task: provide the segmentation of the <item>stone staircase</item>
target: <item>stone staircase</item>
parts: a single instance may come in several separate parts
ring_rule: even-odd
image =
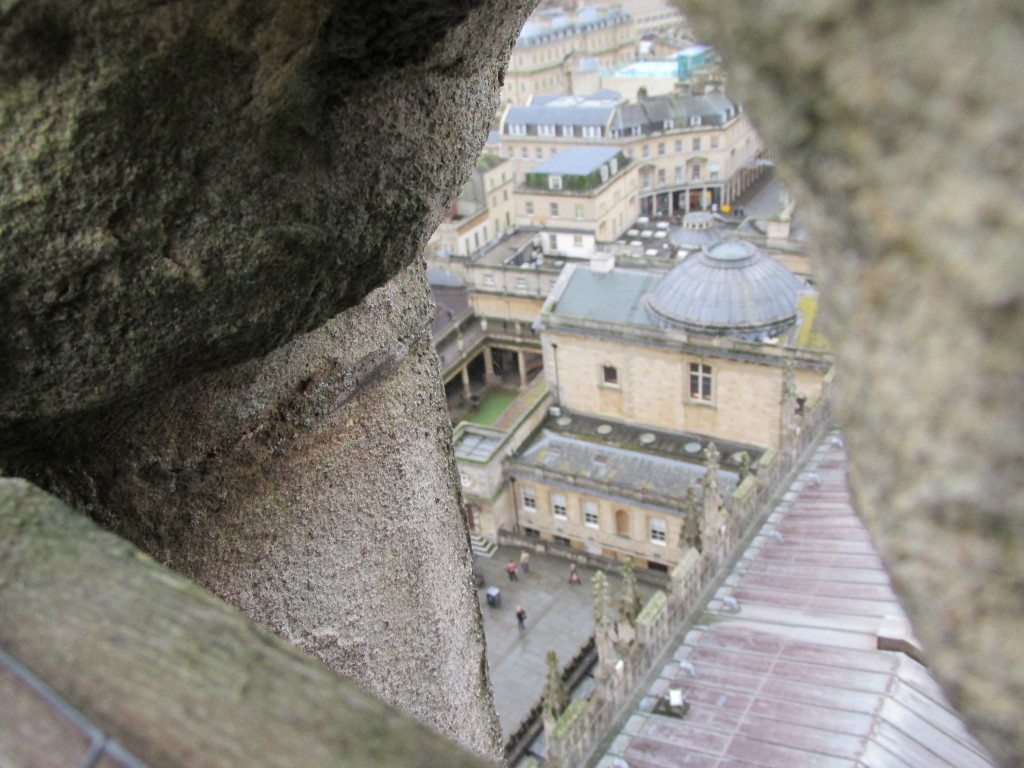
[[[476,534],[471,534],[470,537],[472,550],[474,555],[487,558],[491,558],[494,554],[496,550],[496,544],[485,537],[480,536]]]

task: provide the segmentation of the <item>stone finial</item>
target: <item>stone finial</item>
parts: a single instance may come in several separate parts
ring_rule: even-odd
[[[641,610],[641,603],[634,566],[631,561],[627,561],[623,570],[623,586],[619,609],[620,619],[632,625]]]
[[[714,442],[709,442],[704,451],[704,456],[709,475],[714,469],[716,472],[716,479],[717,477],[717,471],[720,465],[721,454]]]
[[[694,489],[691,485],[687,490],[685,505],[685,514],[681,536],[682,549],[693,548],[702,553],[703,545],[702,538],[703,508],[697,503]]]
[[[791,355],[786,358],[783,370],[783,378],[781,402],[780,427],[780,440],[784,447],[792,443],[800,431],[800,421],[798,397],[794,366],[794,359]]]
[[[610,600],[607,580],[603,573],[599,571],[592,577],[593,614],[595,627],[598,631],[607,630],[614,622],[610,606]]]
[[[712,540],[717,537],[720,529],[723,524],[723,497],[719,481],[720,453],[714,443],[710,442],[704,452],[707,470],[703,480],[703,517],[701,530],[703,541]]]
[[[739,463],[738,471],[739,481],[740,483],[752,474],[752,462],[749,452],[745,451],[741,451],[737,455]]]
[[[557,722],[558,718],[565,710],[568,705],[569,699],[568,692],[558,668],[558,662],[556,652],[550,649],[546,658],[548,671],[547,678],[543,694],[543,714],[545,721]]]

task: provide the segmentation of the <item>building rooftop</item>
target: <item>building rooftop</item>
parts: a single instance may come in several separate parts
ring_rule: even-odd
[[[561,150],[547,160],[530,169],[530,173],[585,176],[595,172],[604,164],[619,156],[622,151],[617,147],[593,146],[575,146]]]
[[[609,273],[596,271],[578,264],[568,275],[568,279],[561,294],[554,303],[552,311],[560,315],[613,323],[623,323],[639,325],[651,325],[651,318],[644,304],[644,297],[655,289],[664,273],[621,268],[617,267]]]
[[[677,75],[678,65],[674,57],[672,60],[653,60],[636,62],[614,70],[611,74],[616,77],[670,77],[675,78]]]
[[[671,499],[670,511],[679,511],[689,487],[699,483],[706,471],[703,452],[711,439],[706,436],[684,433],[673,433],[567,412],[558,417],[550,416],[516,455],[515,464],[519,470],[533,469],[556,473],[570,482],[584,480],[601,484],[611,494],[620,493],[627,498],[640,494],[652,494]],[[755,461],[763,451],[756,448],[715,440],[716,445],[722,453],[721,485],[727,497],[738,483],[739,452],[745,450]]]
[[[776,336],[791,327],[797,319],[797,301],[806,284],[750,242],[736,239],[729,239],[705,247],[687,257],[662,279],[647,302],[647,306],[659,323],[697,333],[715,334]]]
[[[823,443],[784,501],[746,551],[695,625],[679,640],[671,658],[626,720],[598,765],[605,768],[622,759],[630,766],[665,766],[786,768],[992,768],[991,759],[968,731],[925,666],[900,650],[882,650],[905,620],[885,570],[861,521],[852,509],[846,483],[846,459],[838,436]],[[655,703],[672,686],[682,689],[690,708],[682,719],[652,713]],[[915,642],[910,635],[905,647],[912,650]]]
[[[620,8],[614,6],[607,8],[596,6],[582,6],[572,16],[557,9],[542,9],[532,15],[523,27],[517,39],[516,46],[528,46],[542,44],[591,30],[614,26],[628,22],[630,18],[629,14],[622,12]]]
[[[779,336],[791,330],[798,320],[798,307],[801,296],[810,289],[808,285],[751,243],[740,240],[724,240],[687,256],[668,272],[617,267],[608,273],[580,264],[571,266],[553,292],[548,310],[557,315],[601,322],[679,329],[702,335],[723,335],[756,340]]]

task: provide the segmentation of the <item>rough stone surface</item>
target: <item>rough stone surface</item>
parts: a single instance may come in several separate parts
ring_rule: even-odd
[[[821,272],[832,324],[855,499],[880,548],[932,666],[976,732],[1003,766],[1024,765],[1024,631],[1024,352],[1024,117],[1024,20],[1019,3],[1011,0],[888,2],[881,0],[771,0],[754,4],[731,0],[690,0],[681,4],[728,59],[733,86],[770,144],[780,154],[788,183],[794,188],[821,252]]]
[[[217,598],[159,565],[124,540],[105,531],[24,480],[0,479],[0,624],[0,764],[7,768],[65,768],[69,766],[148,766],[164,768],[216,768],[260,766],[287,768],[435,768],[439,767],[484,768],[485,763],[424,726],[400,714],[287,643],[273,637]],[[123,761],[124,749],[136,759]],[[44,694],[37,679],[51,690]]]
[[[354,309],[262,358],[206,376],[150,399],[146,404],[75,425],[40,458],[22,453],[17,470],[186,576],[392,704],[488,758],[499,755],[500,734],[485,669],[483,636],[456,470],[450,450],[451,430],[428,326],[433,311],[421,262],[416,262]]]
[[[411,261],[472,168],[497,105],[497,91],[514,37],[535,0],[394,0],[351,2],[316,0],[153,3],[141,0],[112,3],[77,0],[9,0],[0,11],[0,324],[0,448],[58,432],[62,416],[106,407],[180,383],[201,372],[257,357],[338,314]]]

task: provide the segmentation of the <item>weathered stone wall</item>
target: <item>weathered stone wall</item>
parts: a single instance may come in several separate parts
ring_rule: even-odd
[[[484,643],[464,521],[458,504],[459,480],[450,452],[451,430],[427,324],[433,313],[422,266],[416,263],[350,311],[260,359],[204,376],[147,400],[144,406],[117,410],[68,430],[45,457],[26,464],[23,473],[280,635],[312,653],[394,705],[486,755],[497,743],[490,689],[483,667]]]
[[[36,482],[400,708],[488,758],[500,755],[500,735],[485,670],[484,646],[444,398],[428,330],[433,313],[417,253],[473,167],[489,127],[509,49],[534,0],[339,1],[158,3],[12,2],[4,7],[0,36],[0,344],[0,468]]]
[[[1004,766],[1024,764],[1024,632],[1024,353],[1024,116],[1024,22],[1019,3],[1008,0],[889,2],[882,0],[765,1],[691,0],[680,4],[726,57],[733,87],[778,155],[821,251],[819,263],[840,373],[838,378],[857,506],[869,525],[936,672],[977,733]]]
[[[5,5],[0,37],[0,175],[4,180],[0,203],[0,327],[0,448],[37,438],[43,428],[52,433],[69,413],[99,409],[180,383],[203,371],[257,357],[349,308],[412,260],[472,168],[497,105],[497,91],[512,42],[534,0],[478,0],[335,2],[329,0],[151,3],[140,0],[111,4],[70,0],[16,0]]]

